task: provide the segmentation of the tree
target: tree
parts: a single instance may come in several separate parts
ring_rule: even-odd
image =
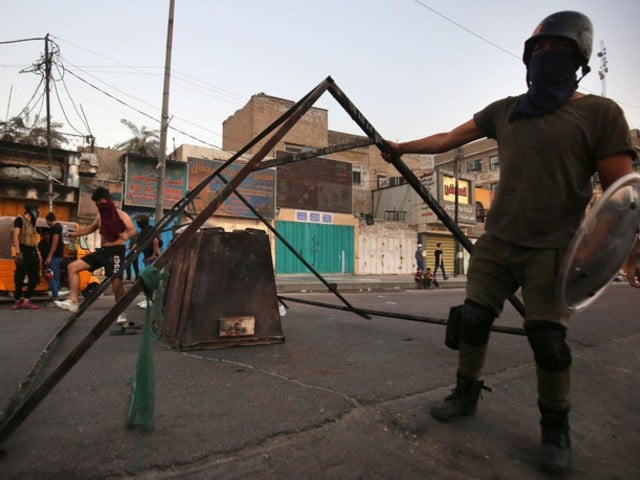
[[[130,153],[134,153],[149,156],[158,156],[160,148],[159,147],[159,130],[151,130],[144,126],[139,128],[129,120],[121,119],[121,123],[128,127],[133,134],[133,137],[126,141],[115,145],[115,148],[122,149]]]

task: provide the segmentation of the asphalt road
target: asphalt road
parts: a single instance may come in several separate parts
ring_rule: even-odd
[[[541,478],[536,462],[539,434],[532,356],[525,337],[493,333],[484,381],[494,390],[484,393],[476,416],[451,425],[438,424],[428,416],[429,404],[447,395],[454,380],[455,353],[443,347],[443,326],[378,317],[368,320],[347,312],[289,303],[291,308],[281,322],[287,342],[274,345],[178,352],[159,342],[155,349],[156,377],[155,431],[151,433],[127,429],[125,424],[140,336],[103,336],[1,446],[7,451],[0,458],[0,479],[144,478],[231,479],[315,478],[376,479],[534,479]],[[640,293],[620,283],[611,287],[596,304],[576,316],[569,335],[574,357],[572,429],[575,479],[637,479],[640,473],[640,379],[639,375],[640,325],[636,314]],[[52,309],[12,312],[7,304],[0,306],[0,406],[5,404],[46,343],[67,318],[63,311]],[[446,318],[449,307],[463,301],[463,289],[345,294],[352,304],[366,308]],[[110,297],[102,297],[68,333],[50,358],[49,372],[113,304]],[[509,305],[497,324],[519,327],[522,321]],[[306,294],[299,297],[339,304],[330,294]],[[144,311],[132,304],[128,316],[142,322]]]

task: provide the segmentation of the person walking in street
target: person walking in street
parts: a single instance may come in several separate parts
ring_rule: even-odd
[[[49,228],[48,237],[42,248],[40,248],[40,253],[43,260],[43,270],[49,286],[52,302],[46,306],[55,306],[54,302],[58,300],[60,288],[60,267],[63,257],[64,251],[64,247],[62,239],[63,229],[62,225],[56,220],[56,216],[52,211],[46,215],[45,219]]]
[[[12,244],[14,248],[15,264],[14,282],[15,286],[13,310],[25,309],[34,310],[39,308],[30,300],[40,279],[40,259],[37,247],[38,241],[38,235],[36,229],[36,223],[39,215],[38,204],[29,202],[25,206],[24,213],[15,218],[12,229]]]
[[[444,257],[442,248],[441,243],[437,243],[436,248],[434,252],[435,261],[433,275],[435,279],[439,268],[442,271],[443,280],[447,280],[448,278],[446,275],[444,267]]]
[[[424,271],[425,265],[425,252],[422,244],[420,243],[419,243],[415,252],[415,257],[417,268],[417,270]]]
[[[70,296],[66,301],[55,301],[55,305],[76,314],[79,309],[79,297],[80,291],[79,273],[86,270],[93,271],[104,266],[106,277],[113,277],[112,287],[116,303],[125,294],[122,279],[122,267],[124,262],[127,240],[136,236],[137,232],[129,215],[114,205],[109,190],[104,187],[98,187],[92,195],[92,199],[97,207],[99,213],[90,225],[73,232],[69,232],[69,237],[80,237],[99,230],[101,237],[101,248],[90,254],[69,264],[67,269],[70,289]],[[126,325],[128,321],[124,313],[119,315],[117,321],[118,325]]]
[[[540,463],[545,472],[563,474],[571,469],[571,445],[569,425],[571,352],[566,340],[570,317],[558,308],[555,297],[556,279],[563,255],[579,225],[592,195],[591,177],[597,172],[603,189],[632,171],[632,160],[637,156],[631,143],[628,125],[620,108],[612,99],[578,92],[577,69],[584,75],[590,71],[588,64],[592,49],[593,29],[590,19],[578,12],[564,11],[547,16],[524,43],[523,61],[527,69],[527,93],[495,101],[453,130],[402,143],[388,142],[397,155],[408,153],[433,154],[442,153],[484,137],[497,139],[501,168],[499,183],[486,225],[486,231],[475,244],[467,276],[466,298],[457,322],[449,321],[459,335],[456,389],[439,404],[431,407],[431,415],[438,421],[446,422],[474,414],[484,382],[480,378],[485,361],[490,330],[494,320],[502,311],[505,300],[521,288],[526,311],[524,326],[535,359],[541,431]]]

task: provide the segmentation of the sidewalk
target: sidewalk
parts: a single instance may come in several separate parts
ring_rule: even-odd
[[[416,290],[416,285],[411,274],[393,275],[367,275],[345,274],[321,274],[325,281],[331,285],[335,285],[338,291],[342,293],[349,292],[363,292],[409,290]],[[327,292],[328,288],[314,274],[276,274],[275,279],[278,293],[308,292]],[[447,280],[438,279],[441,288],[463,288],[466,284],[466,276],[462,275],[455,276],[450,275]]]

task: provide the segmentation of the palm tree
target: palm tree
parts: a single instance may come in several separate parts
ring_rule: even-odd
[[[3,140],[8,140],[24,144],[40,146],[42,147],[47,146],[47,126],[45,117],[35,116],[32,123],[28,114],[13,117],[5,122],[0,122]],[[51,146],[55,148],[60,148],[64,143],[68,143],[67,138],[58,129],[64,125],[59,122],[51,122],[50,129]]]
[[[121,123],[129,128],[133,135],[133,137],[126,141],[115,145],[115,148],[122,149],[130,153],[134,153],[149,156],[158,156],[159,152],[159,130],[151,130],[144,126],[139,128],[134,124],[132,122],[125,119],[121,119]]]

